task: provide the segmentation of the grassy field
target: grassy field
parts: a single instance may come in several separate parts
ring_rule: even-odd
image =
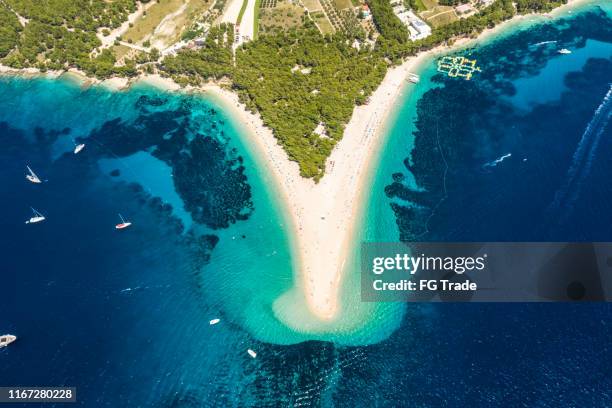
[[[134,43],[137,43],[141,41],[146,37],[151,35],[157,26],[159,25],[166,15],[170,14],[178,10],[183,5],[183,0],[159,0],[159,2],[151,6],[148,10],[145,15],[140,16],[122,37],[126,41],[130,40]]]
[[[276,7],[270,8],[265,8],[258,10],[259,14],[259,19],[258,24],[260,28],[260,34],[269,33],[273,31],[279,30],[283,31],[293,27],[298,27],[303,25],[302,19],[305,14],[305,10],[301,7],[290,3],[287,1],[278,1]]]
[[[118,60],[119,60],[126,56],[133,49],[124,45],[117,45],[112,47],[112,50],[117,59]]]
[[[437,27],[448,24],[459,19],[452,7],[444,6],[439,6],[435,8],[419,14],[426,22],[434,27]]]
[[[303,0],[303,3],[307,10],[312,13],[312,12],[323,9],[319,1],[317,0]]]
[[[427,9],[427,8],[423,2],[423,0],[415,0],[415,2],[417,10],[416,10],[417,12],[426,11]]]
[[[449,10],[440,10],[435,14],[430,17],[426,18],[426,21],[434,27],[437,27],[445,25],[457,20],[458,20],[458,17],[452,8]]]
[[[126,41],[130,41],[135,44],[140,44],[147,39],[155,46],[159,48],[170,45],[180,39],[181,33],[191,25],[201,14],[209,8],[212,3],[212,0],[154,0],[158,1],[147,10],[146,14],[138,18],[122,37]]]
[[[246,8],[248,4],[248,0],[243,0],[243,2],[237,19],[236,24],[239,25],[246,10]]]
[[[320,31],[324,34],[330,34],[335,32],[335,31],[331,23],[322,11],[318,11],[316,12],[311,14],[312,19],[313,19],[320,29]]]
[[[447,6],[443,6],[439,5],[438,0],[419,0],[426,9],[426,10],[419,13],[422,18],[429,24],[435,27],[443,26],[459,19],[455,12],[453,7]]]
[[[254,14],[254,21],[253,32],[254,40],[258,38],[260,19],[260,11],[262,0],[256,0],[254,7],[255,7]]]
[[[317,25],[322,33],[323,34],[330,34],[335,32],[332,24],[327,17],[323,11],[322,12],[323,8],[319,0],[303,0],[303,4],[309,12],[312,19]],[[350,3],[350,0],[347,1]]]
[[[434,8],[439,6],[439,4],[437,0],[420,0],[420,1],[423,5],[425,9],[429,10],[434,9]]]
[[[336,8],[339,10],[351,8],[353,7],[351,0],[334,0],[333,2]]]

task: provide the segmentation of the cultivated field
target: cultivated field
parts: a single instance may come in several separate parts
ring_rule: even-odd
[[[452,22],[458,20],[458,17],[455,12],[453,7],[447,6],[443,6],[439,5],[438,0],[419,0],[422,4],[425,9],[426,10],[419,13],[419,14],[426,22],[434,27],[438,27]]]
[[[280,30],[283,31],[293,27],[298,27],[303,25],[303,21],[305,14],[305,9],[286,0],[262,0],[261,7],[259,11],[259,34],[269,33]]]

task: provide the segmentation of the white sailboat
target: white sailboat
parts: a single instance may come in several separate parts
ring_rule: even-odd
[[[26,166],[29,174],[26,175],[26,179],[33,183],[38,184],[42,183],[42,181],[40,179],[27,164]]]
[[[117,224],[116,224],[115,228],[118,229],[124,229],[130,226],[131,226],[131,222],[127,222],[122,216],[123,215],[119,214],[120,220],[121,218],[121,223]]]
[[[81,150],[82,151],[85,146],[85,144],[83,143],[79,144],[76,144],[74,150],[74,154],[78,154]]]
[[[17,340],[17,337],[13,335],[7,334],[5,335],[1,335],[0,338],[0,348],[6,347],[7,346]]]
[[[29,220],[25,221],[26,224],[35,223],[37,223],[45,220],[45,217],[39,212],[33,208],[31,206],[32,212],[33,210],[33,215]]]
[[[220,319],[218,318],[216,318],[209,321],[210,326],[211,325],[214,325],[219,323],[220,321]]]
[[[247,352],[252,358],[256,358],[257,357],[257,353],[251,349],[248,349]]]

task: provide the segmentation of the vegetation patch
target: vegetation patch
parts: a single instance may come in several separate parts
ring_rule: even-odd
[[[187,50],[180,52],[175,56],[165,57],[160,66],[163,73],[171,77],[178,83],[184,85],[190,84],[195,85],[200,84],[210,79],[217,80],[231,76],[233,70],[232,57],[232,48],[234,37],[234,33],[233,26],[228,24],[222,24],[219,26],[212,27],[201,49],[197,50]]]
[[[7,34],[8,42],[2,34],[2,38],[4,46],[2,63],[17,69],[29,67],[35,67],[42,70],[55,69],[80,68],[88,74],[104,78],[114,74],[131,76],[137,73],[133,62],[120,67],[115,67],[115,58],[109,50],[99,54],[95,58],[90,55],[101,43],[96,34],[97,30],[105,28],[110,30],[119,27],[136,8],[136,0],[117,0],[110,2],[103,0],[90,0],[86,2],[79,2],[72,0],[41,1],[37,0],[3,0],[0,17],[7,20],[9,25],[2,24],[2,32]],[[14,25],[14,19],[9,18],[6,13],[12,11],[28,21],[21,30]],[[13,44],[12,51],[6,48]],[[15,33],[19,35],[15,42]]]
[[[248,0],[243,0],[243,2],[237,18],[237,22],[235,22],[239,25],[246,10],[248,4]]]
[[[121,37],[126,41],[130,41],[134,43],[138,43],[152,36],[155,30],[165,18],[178,10],[183,4],[183,0],[156,0],[156,3],[149,7],[145,13],[135,20],[133,24]]]
[[[301,27],[304,25],[306,17],[304,8],[298,6],[286,1],[280,0],[275,7],[261,8],[259,11],[259,17],[256,16],[256,21],[259,27],[259,34],[263,35],[287,31],[289,29]]]
[[[334,28],[331,23],[323,12],[324,11],[316,11],[318,12],[311,13],[310,16],[320,31],[324,35],[328,34],[332,34],[335,32]]]
[[[255,1],[254,10],[254,17],[253,34],[255,41],[258,37],[260,22],[260,13],[262,0],[257,0]]]
[[[0,3],[0,57],[6,56],[11,50],[15,48],[18,43],[22,27],[17,16],[2,3]]]
[[[439,6],[431,10],[421,13],[421,17],[425,19],[427,23],[428,23],[434,27],[439,27],[453,22],[459,19],[455,12],[454,8],[446,6]]]
[[[291,159],[299,163],[302,175],[317,180],[324,175],[325,161],[333,147],[342,137],[345,126],[352,114],[355,105],[363,104],[367,98],[380,83],[387,69],[384,60],[368,50],[359,51],[347,44],[346,36],[322,37],[314,27],[304,30],[293,30],[284,34],[261,36],[258,41],[247,43],[236,51],[236,68],[233,75],[233,88],[250,110],[260,112],[264,123],[272,129],[276,137]],[[314,131],[320,123],[324,123],[327,137],[322,137]]]

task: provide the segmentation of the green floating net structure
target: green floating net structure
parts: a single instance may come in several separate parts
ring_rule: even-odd
[[[471,60],[462,56],[445,56],[438,60],[437,67],[438,72],[445,73],[449,77],[459,77],[469,81],[475,72],[480,72],[481,70],[476,64],[476,60]]]

